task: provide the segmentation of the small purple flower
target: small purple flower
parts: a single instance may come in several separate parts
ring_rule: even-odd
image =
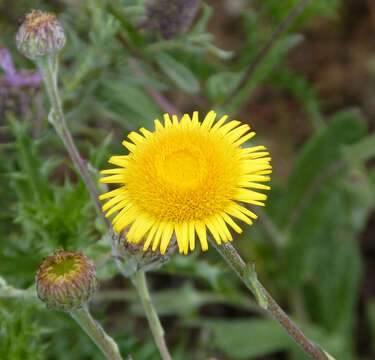
[[[30,111],[32,99],[39,93],[39,89],[42,79],[41,75],[39,71],[21,70],[17,70],[15,67],[9,50],[0,44],[0,68],[5,72],[0,78],[0,118],[3,118],[8,111],[13,112],[22,116]]]
[[[193,20],[198,10],[202,0],[149,0],[146,6],[146,19],[142,22],[141,26],[147,29],[157,32],[162,37],[167,40],[175,38],[185,32]]]
[[[0,79],[7,85],[14,88],[27,87],[33,87],[37,86],[41,83],[42,79],[41,75],[39,71],[31,71],[23,70],[17,71],[14,66],[11,55],[8,49],[1,45],[0,46],[0,66],[3,70],[5,74]]]

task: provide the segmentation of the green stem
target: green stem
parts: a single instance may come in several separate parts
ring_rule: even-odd
[[[107,335],[103,329],[92,317],[87,307],[86,306],[81,309],[75,310],[70,313],[73,318],[82,328],[101,350],[108,360],[122,360],[122,357],[115,342],[111,337]]]
[[[155,341],[163,360],[170,360],[172,359],[166,344],[164,336],[164,331],[161,324],[158,316],[156,310],[153,305],[151,299],[147,286],[145,275],[143,271],[139,271],[131,277],[137,289],[144,309]]]
[[[251,291],[253,293],[259,304],[262,307],[275,318],[300,347],[315,360],[322,360],[333,359],[330,355],[325,352],[320,346],[309,340],[280,307],[277,303],[258,280],[255,271],[253,264],[247,265],[233,246],[228,242],[221,245],[217,245],[216,242],[210,239],[211,243],[244,283]]]
[[[52,108],[49,116],[49,120],[62,140],[73,162],[81,176],[98,211],[104,222],[108,225],[108,221],[101,210],[101,206],[95,186],[81,157],[68,128],[65,119],[62,108],[61,100],[57,84],[57,55],[52,55],[39,58],[36,62],[41,72],[51,104]]]

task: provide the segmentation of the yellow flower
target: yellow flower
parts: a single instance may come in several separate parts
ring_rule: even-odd
[[[270,187],[262,183],[270,180],[271,167],[269,154],[264,146],[242,147],[240,146],[255,135],[247,125],[234,120],[226,123],[228,116],[224,116],[215,123],[216,113],[211,111],[206,116],[203,122],[198,121],[198,112],[194,112],[192,118],[186,114],[178,121],[177,115],[164,114],[164,126],[156,119],[154,132],[141,128],[140,133],[132,132],[128,135],[129,140],[122,143],[129,151],[129,155],[112,156],[108,162],[119,167],[102,171],[101,174],[110,175],[99,180],[104,183],[119,183],[123,186],[100,196],[100,200],[109,199],[103,207],[107,217],[114,213],[118,212],[113,220],[114,230],[120,232],[128,225],[127,242],[138,243],[144,238],[144,251],[152,245],[152,251],[159,249],[164,254],[174,233],[176,237],[180,253],[188,254],[189,248],[194,251],[196,234],[204,251],[208,248],[206,233],[208,229],[218,244],[233,240],[227,225],[240,234],[241,229],[231,217],[239,219],[250,225],[257,216],[238,202],[264,206],[266,195],[249,189],[269,190]]]

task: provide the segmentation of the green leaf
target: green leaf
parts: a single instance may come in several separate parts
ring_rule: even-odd
[[[231,358],[238,359],[250,359],[279,351],[286,350],[292,347],[293,342],[282,328],[276,321],[269,319],[256,319],[252,320],[223,320],[203,321],[203,327],[212,331],[212,340],[214,347],[222,351]]]
[[[344,145],[352,144],[360,139],[365,130],[365,125],[363,119],[357,111],[351,110],[347,110],[338,113],[331,119],[326,129],[310,139],[303,149],[294,166],[288,181],[286,195],[283,201],[284,205],[282,211],[280,211],[280,225],[284,227],[291,216],[297,216],[301,207],[313,190],[323,181],[330,176],[330,172],[335,173],[336,166],[342,159],[342,151]],[[294,210],[295,215],[291,214]]]
[[[163,71],[179,88],[187,93],[192,94],[197,93],[200,88],[199,82],[192,72],[182,64],[166,53],[159,52],[156,56],[155,60],[159,66]]]
[[[159,106],[145,93],[145,91],[135,84],[129,82],[124,79],[112,79],[112,81],[104,81],[100,90],[100,94],[104,101],[108,104],[108,108],[117,115],[120,122],[128,129],[133,130],[143,126],[149,129],[153,126],[153,119],[159,115],[161,111]]]
[[[191,34],[200,34],[206,31],[206,28],[209,21],[213,14],[213,8],[207,4],[203,3],[202,6],[202,10],[201,14],[202,14],[191,31]]]
[[[243,75],[242,71],[237,73],[231,72],[223,72],[216,74],[212,75],[208,80],[206,84],[206,91],[207,95],[211,100],[215,102],[219,102],[225,100],[230,93],[236,88],[240,81]]]
[[[43,336],[46,332],[36,320],[35,317],[35,307],[22,300],[18,300],[12,302],[13,308],[4,307],[0,302],[0,359],[19,360],[41,360],[45,359],[45,355],[46,345],[43,341]]]

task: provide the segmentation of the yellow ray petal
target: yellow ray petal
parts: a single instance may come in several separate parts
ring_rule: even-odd
[[[211,132],[213,131],[217,131],[225,122],[228,118],[228,115],[226,115],[222,116],[213,126],[212,125]]]
[[[138,133],[133,131],[128,136],[128,137],[133,143],[137,145],[138,144],[142,143],[146,140],[143,136]]]
[[[123,140],[122,143],[123,146],[127,148],[130,152],[134,152],[135,148],[136,150],[136,145],[132,143],[125,140]]]
[[[126,192],[126,188],[127,187],[123,186],[119,188],[108,192],[103,194],[99,196],[99,200],[104,200],[109,198],[114,197],[118,195],[124,193],[122,192]]]
[[[206,116],[201,125],[201,128],[204,129],[210,129],[216,117],[216,113],[214,111],[210,111]]]
[[[238,126],[241,122],[236,120],[232,120],[218,129],[218,133],[219,133],[223,136],[225,135],[231,130]]]
[[[155,131],[155,132],[164,130],[163,126],[159,120],[160,119],[154,119]]]
[[[122,168],[111,168],[113,169],[109,169],[101,170],[100,173],[101,175],[116,174],[120,174],[124,173],[124,169]]]
[[[122,174],[118,174],[116,175],[108,176],[100,179],[98,180],[102,183],[124,183],[124,175]]]
[[[145,138],[148,138],[154,134],[152,132],[148,130],[143,127],[141,127],[139,131],[140,131]]]
[[[255,132],[251,132],[247,134],[242,137],[238,140],[233,143],[234,146],[240,146],[240,145],[254,137],[256,134]]]
[[[206,228],[205,224],[200,222],[196,222],[195,224],[195,228],[199,238],[201,245],[202,251],[206,251],[208,248],[207,237]]]
[[[250,126],[246,124],[245,124],[238,127],[231,131],[226,135],[229,140],[233,143],[250,130]]]
[[[164,254],[171,240],[171,239],[173,232],[173,226],[170,224],[166,224],[165,228],[163,232],[161,241],[160,250],[162,254]]]
[[[198,111],[194,111],[193,113],[192,120],[192,125],[194,125],[194,126],[198,125],[199,122]]]
[[[221,214],[221,215],[226,222],[232,227],[232,229],[238,233],[242,233],[242,230],[234,221],[228,214],[225,213]]]
[[[194,222],[190,222],[189,225],[189,241],[190,249],[192,252],[195,248],[195,226]]]
[[[159,223],[155,223],[151,228],[148,234],[145,242],[143,248],[144,251],[148,250],[149,247],[151,243],[152,242],[156,232],[159,227]]]
[[[102,207],[102,211],[104,212],[121,201],[122,201],[126,199],[126,195],[125,194],[121,194],[114,197],[110,200],[105,203]]]
[[[207,226],[214,238],[218,245],[221,245],[221,238],[218,231],[217,230],[213,223],[211,219],[206,219],[205,222]]]
[[[114,165],[120,166],[122,167],[126,167],[128,163],[128,155],[124,155],[120,156],[113,156],[107,161],[110,163]]]
[[[159,246],[160,240],[165,228],[165,223],[160,223],[160,224],[154,237],[153,241],[152,250],[155,251]]]
[[[170,117],[171,116],[167,113],[163,114],[164,121],[165,127],[165,128],[169,128],[172,127],[172,123]]]

